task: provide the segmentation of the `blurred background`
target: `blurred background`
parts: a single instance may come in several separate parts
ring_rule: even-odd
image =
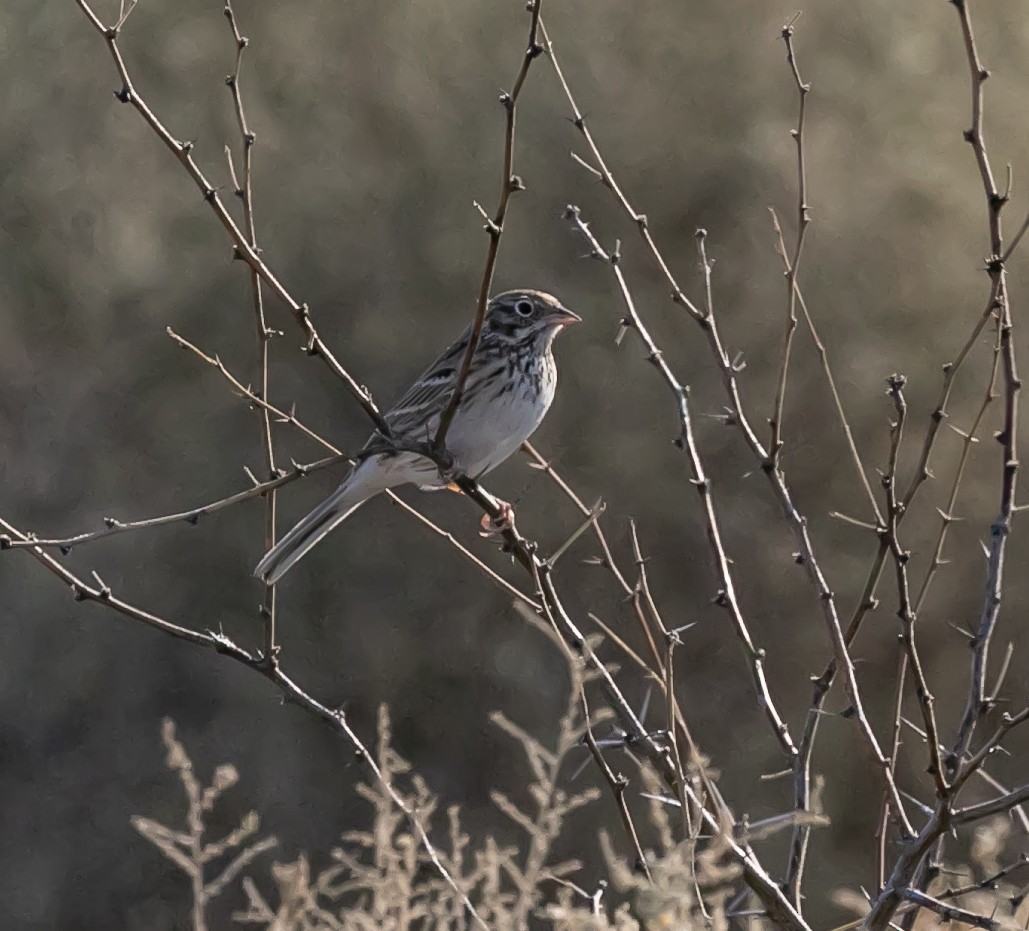
[[[0,513],[20,528],[54,536],[191,507],[246,487],[244,468],[261,469],[260,422],[215,373],[166,337],[169,325],[248,381],[257,375],[247,276],[193,184],[134,112],[111,97],[119,83],[104,45],[75,5],[9,0],[0,8],[0,439]],[[471,202],[496,203],[503,127],[497,92],[510,86],[524,48],[527,20],[522,0],[273,4],[238,1],[237,14],[250,41],[242,88],[254,132],[257,231],[268,263],[301,301],[341,361],[386,405],[463,328],[473,309],[487,244]],[[717,421],[725,400],[700,330],[676,307],[614,199],[568,156],[585,153],[552,70],[544,58],[532,67],[519,109],[516,169],[528,187],[512,204],[494,286],[551,289],[586,319],[557,344],[562,386],[536,443],[587,502],[606,500],[605,528],[629,567],[628,518],[636,518],[657,598],[670,627],[697,621],[680,652],[681,702],[734,810],[756,819],[790,808],[789,782],[757,779],[782,768],[727,617],[710,604],[716,586],[698,504],[674,438],[675,404],[632,336],[615,345],[621,306],[611,278],[561,216],[575,202],[606,245],[621,238],[624,266],[643,315],[678,376],[691,385],[699,435],[743,603],[780,708],[796,736],[829,646],[818,606],[766,483],[736,433]],[[0,897],[11,928],[183,927],[187,884],[129,825],[134,812],[175,821],[182,801],[159,744],[160,718],[173,716],[202,773],[233,760],[243,777],[226,801],[226,823],[255,806],[289,858],[304,850],[321,865],[340,832],[368,823],[350,748],[244,668],[69,597],[68,590],[23,553],[0,556]],[[890,410],[884,378],[907,374],[912,433],[900,465],[906,483],[940,385],[940,368],[964,342],[985,301],[986,207],[971,152],[960,136],[969,123],[969,81],[956,15],[947,3],[817,0],[797,22],[796,49],[810,93],[807,132],[810,226],[801,276],[870,474],[886,464]],[[700,298],[693,231],[707,228],[719,320],[728,349],[745,353],[744,393],[753,423],[766,434],[785,317],[785,289],[768,207],[794,236],[796,95],[779,33],[794,4],[573,1],[544,10],[563,68],[614,173],[649,223],[685,290]],[[280,633],[286,670],[371,738],[380,701],[393,709],[396,745],[446,803],[460,802],[472,831],[516,838],[487,795],[497,785],[516,795],[527,776],[520,751],[488,721],[494,708],[548,741],[568,689],[564,659],[513,611],[508,597],[397,508],[377,499],[316,550],[280,587]],[[120,536],[75,549],[66,560],[80,574],[96,570],[117,594],[171,619],[260,645],[259,586],[249,573],[262,552],[264,508],[256,499],[202,521]],[[238,142],[226,77],[236,54],[219,2],[139,3],[121,41],[139,89],[214,181],[231,190],[222,146]],[[870,532],[828,518],[830,510],[869,517],[810,340],[801,326],[786,407],[784,466],[844,615],[852,611],[877,543]],[[923,655],[946,735],[952,735],[966,692],[968,649],[959,632],[977,621],[985,573],[980,546],[998,506],[997,404],[970,463],[943,570],[919,619]],[[879,790],[851,721],[827,716],[815,756],[834,828],[815,834],[807,891],[813,922],[845,920],[829,897],[840,884],[871,886]],[[1024,216],[1029,165],[1029,20],[1024,3],[975,4],[980,49],[990,70],[986,127],[995,171],[1015,177],[1009,229]],[[275,341],[272,398],[347,450],[368,435],[366,419],[320,361],[307,359],[285,308],[268,299]],[[518,456],[489,477],[488,488],[517,506],[521,530],[551,550],[581,521],[555,486]],[[897,656],[896,595],[887,575],[855,652],[876,729],[885,739]],[[621,594],[602,570],[581,563],[597,549],[587,534],[559,564],[557,580],[576,619],[595,613],[639,646]],[[928,483],[903,531],[917,583],[927,567],[961,442],[943,430]],[[1025,695],[1026,535],[1015,532],[997,652],[1016,644],[1007,695]],[[454,496],[404,495],[518,586],[518,569],[478,534],[479,511]],[[951,424],[966,427],[986,389],[991,345],[985,336],[956,384]],[[619,823],[606,796],[564,841],[564,852],[592,861],[579,881],[596,882],[595,828]],[[340,480],[330,469],[280,493],[283,530]],[[321,451],[284,424],[274,432],[280,461],[317,459]],[[910,741],[901,784],[923,800],[931,794],[918,741]],[[1016,327],[1023,319],[1024,250],[1011,263]],[[1017,735],[995,775],[1024,782]],[[637,704],[646,688],[627,664],[618,681]],[[771,870],[785,863],[773,843],[766,850]],[[226,924],[235,892],[215,915]]]

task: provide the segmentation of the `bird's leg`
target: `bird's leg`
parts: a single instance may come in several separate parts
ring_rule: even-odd
[[[497,502],[500,512],[497,518],[491,518],[489,514],[484,514],[480,523],[484,536],[492,536],[514,527],[515,512],[511,504],[497,498]]]

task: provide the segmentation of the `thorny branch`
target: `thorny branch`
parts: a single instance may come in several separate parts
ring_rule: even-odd
[[[980,175],[987,209],[990,256],[987,261],[990,295],[978,331],[995,311],[999,318],[999,344],[1003,375],[1004,416],[1003,427],[997,438],[1003,449],[999,512],[991,527],[986,592],[973,647],[966,706],[955,742],[943,763],[953,777],[950,791],[938,801],[928,821],[915,838],[906,839],[887,882],[873,903],[865,924],[870,931],[884,931],[902,901],[913,891],[912,884],[922,867],[924,859],[949,828],[1016,807],[1029,797],[1029,788],[1022,787],[998,799],[957,810],[953,807],[954,796],[1010,729],[1029,717],[1029,710],[1005,720],[995,735],[970,759],[966,759],[976,725],[988,713],[993,703],[987,700],[985,682],[988,652],[1002,600],[1006,546],[1014,513],[1018,469],[1017,446],[1018,399],[1020,387],[1012,335],[1012,321],[1008,299],[1001,214],[1007,199],[996,186],[986,147],[983,121],[984,95],[983,86],[989,75],[984,67],[977,48],[967,0],[951,0],[958,14],[970,76],[971,98],[971,127],[963,136],[971,146]]]
[[[786,324],[780,370],[770,423],[771,435],[769,447],[773,466],[778,466],[783,446],[782,431],[783,410],[794,335],[797,324],[797,276],[806,234],[810,221],[809,209],[807,201],[807,180],[804,141],[804,134],[807,97],[811,87],[801,79],[794,48],[794,26],[799,14],[792,21],[783,26],[781,35],[786,47],[787,61],[790,67],[798,95],[798,115],[796,128],[790,131],[796,145],[798,178],[797,201],[797,232],[793,249],[788,259],[784,252],[783,258],[786,263],[787,305]],[[799,904],[799,890],[794,897]]]
[[[505,134],[503,154],[503,170],[498,206],[492,218],[486,217],[485,229],[489,237],[488,251],[476,308],[471,327],[469,339],[450,400],[442,414],[433,444],[438,451],[444,451],[447,433],[462,399],[472,362],[482,331],[501,239],[511,195],[525,189],[524,182],[513,171],[517,103],[531,64],[543,52],[538,40],[542,0],[529,0],[530,23],[527,47],[511,92],[501,94],[500,101],[506,112]]]
[[[230,0],[225,0],[224,14],[231,30],[236,47],[235,68],[225,80],[231,94],[242,144],[242,175],[238,177],[234,167],[231,149],[227,146],[226,153],[236,195],[241,200],[246,238],[251,250],[258,251],[254,212],[252,178],[253,151],[256,139],[247,122],[241,92],[241,74],[244,51],[250,42],[240,32]],[[264,399],[269,398],[269,368],[270,346],[273,333],[267,326],[261,277],[253,266],[247,266],[256,328],[259,396]],[[279,650],[276,640],[276,618],[277,588],[273,585],[264,587],[261,613],[265,627],[265,656],[273,663]],[[275,478],[279,472],[276,464],[269,410],[265,408],[260,411],[262,445],[268,478]],[[276,493],[274,487],[265,495],[265,520],[264,551],[271,549],[276,541]]]

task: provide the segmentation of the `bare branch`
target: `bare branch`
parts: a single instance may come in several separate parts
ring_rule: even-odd
[[[524,190],[524,183],[513,171],[517,102],[532,63],[543,50],[538,41],[542,0],[528,0],[530,23],[527,46],[511,92],[501,94],[500,101],[506,112],[505,135],[503,153],[503,170],[498,206],[492,218],[486,217],[485,228],[489,237],[489,245],[476,309],[473,318],[467,347],[465,351],[451,397],[442,415],[433,443],[437,450],[444,450],[447,433],[462,399],[474,356],[482,331],[501,239],[511,196],[515,191]]]

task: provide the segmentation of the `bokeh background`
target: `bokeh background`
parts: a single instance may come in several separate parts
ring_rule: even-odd
[[[261,462],[258,420],[218,377],[164,335],[169,324],[248,380],[256,376],[247,277],[196,189],[135,113],[112,98],[118,83],[105,47],[75,5],[9,0],[0,9],[0,439],[0,513],[25,530],[62,534],[192,506],[239,490]],[[526,16],[521,1],[239,3],[236,11],[249,37],[243,89],[256,140],[255,200],[264,255],[350,370],[387,404],[463,326],[473,307],[487,244],[471,201],[496,202],[503,129],[497,91],[510,85],[524,46]],[[558,343],[562,389],[537,443],[587,501],[603,496],[617,555],[629,560],[627,519],[637,518],[658,600],[670,625],[696,622],[681,653],[681,700],[734,808],[757,819],[789,807],[789,784],[756,778],[782,768],[727,619],[709,604],[715,588],[698,505],[677,450],[673,401],[631,337],[615,345],[620,308],[612,280],[560,216],[576,202],[606,244],[621,238],[626,271],[644,315],[677,373],[692,386],[699,434],[746,614],[767,656],[773,692],[796,734],[829,646],[811,588],[791,559],[792,540],[739,437],[713,418],[725,402],[700,332],[678,309],[612,198],[568,157],[583,150],[549,64],[532,68],[519,112],[516,169],[529,188],[513,202],[495,285],[552,289],[587,320]],[[82,606],[24,553],[0,557],[0,894],[7,928],[182,928],[187,910],[186,882],[129,827],[132,813],[177,818],[181,797],[159,749],[159,719],[172,715],[202,770],[231,759],[244,777],[227,802],[226,820],[256,806],[288,857],[306,849],[319,865],[341,831],[367,823],[349,748],[245,669],[89,605]],[[901,460],[907,477],[946,363],[964,341],[985,300],[986,209],[971,153],[960,137],[970,118],[967,69],[954,10],[941,0],[815,0],[798,22],[797,51],[810,94],[807,144],[812,222],[804,258],[802,286],[823,333],[868,469],[885,465],[890,411],[883,379],[896,370],[908,375],[912,441]],[[643,212],[685,288],[699,296],[693,230],[707,228],[724,340],[745,353],[744,394],[756,426],[769,414],[783,328],[785,291],[767,207],[794,231],[796,98],[778,32],[796,6],[736,1],[634,4],[570,0],[545,11],[567,76],[618,179]],[[378,703],[392,706],[397,747],[475,832],[515,837],[487,797],[493,785],[515,793],[527,776],[518,750],[488,722],[496,708],[546,740],[565,701],[564,659],[514,613],[505,595],[387,501],[373,502],[315,552],[281,586],[280,628],[287,670],[371,737]],[[261,552],[263,507],[253,501],[201,522],[111,538],[73,551],[67,563],[164,616],[259,644],[259,587],[249,574]],[[218,184],[229,185],[222,148],[237,137],[225,79],[235,53],[219,2],[141,0],[122,42],[140,90]],[[852,609],[875,545],[870,533],[829,519],[831,509],[867,517],[809,337],[801,329],[788,399],[784,464],[844,612]],[[968,648],[952,627],[975,623],[985,574],[980,547],[999,500],[995,409],[972,459],[949,556],[920,620],[925,663],[949,735],[964,697]],[[814,921],[842,920],[829,895],[840,883],[872,885],[872,826],[880,795],[851,722],[827,716],[816,757],[834,827],[815,836],[808,894]],[[1029,157],[1029,24],[1025,4],[990,0],[973,9],[989,79],[987,127],[995,169],[1015,175],[1011,227],[1024,209]],[[369,425],[321,363],[307,359],[285,309],[269,300],[270,320],[287,334],[275,344],[272,398],[348,449],[358,447]],[[521,529],[552,549],[579,520],[550,482],[517,457],[491,476],[488,487],[517,504]],[[895,598],[887,581],[855,653],[878,731],[885,735],[896,656]],[[585,536],[561,562],[557,579],[577,619],[593,611],[637,642],[618,591],[600,570],[579,563],[595,551]],[[961,440],[944,430],[930,482],[903,531],[918,581],[926,566]],[[1016,644],[1007,694],[1025,695],[1026,535],[1015,532],[998,648]],[[477,534],[478,511],[455,497],[407,495],[509,579],[524,585],[515,567]],[[951,423],[964,426],[985,390],[990,346],[985,338],[958,382]],[[324,472],[281,493],[283,522],[299,516],[340,478]],[[590,858],[596,827],[618,823],[606,798],[564,843],[566,852]],[[286,426],[275,427],[279,458],[309,461],[321,452]],[[901,779],[914,795],[929,793],[915,740]],[[1011,262],[1015,325],[1021,324],[1025,256]],[[996,775],[1024,782],[1018,739]],[[628,666],[618,679],[636,702],[645,688]]]

